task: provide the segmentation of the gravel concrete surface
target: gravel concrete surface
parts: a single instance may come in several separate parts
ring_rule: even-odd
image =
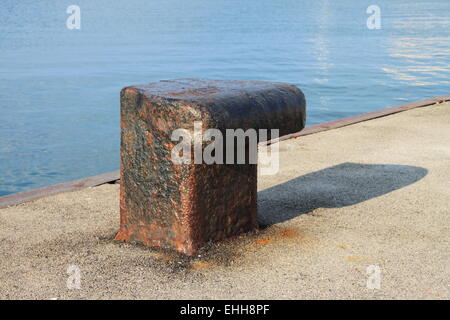
[[[409,111],[337,129],[280,142],[280,171],[276,176],[260,176],[258,186],[259,219],[262,230],[212,245],[199,256],[190,258],[133,244],[117,243],[112,240],[119,227],[118,184],[108,184],[75,192],[64,193],[6,208],[0,210],[0,299],[250,299],[449,299],[450,177],[450,104],[446,103]],[[79,268],[81,278],[80,289],[68,289],[67,283],[73,273],[72,264]],[[377,274],[367,271],[380,270],[380,288],[369,288]]]

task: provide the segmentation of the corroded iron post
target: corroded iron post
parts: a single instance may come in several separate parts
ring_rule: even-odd
[[[256,81],[225,81],[190,79],[178,79],[128,87],[121,90],[121,147],[120,230],[115,240],[140,242],[148,246],[171,248],[190,255],[195,253],[209,242],[219,240],[257,228],[257,165],[253,163],[238,164],[174,163],[171,154],[176,143],[172,139],[172,132],[181,128],[194,133],[195,121],[201,121],[203,131],[209,128],[217,129],[225,134],[225,129],[279,129],[279,134],[283,135],[299,131],[305,126],[305,99],[303,93],[296,87],[288,84]]]

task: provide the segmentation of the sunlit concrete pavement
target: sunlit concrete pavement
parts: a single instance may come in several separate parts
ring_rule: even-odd
[[[135,298],[164,299],[311,299],[329,298],[334,299],[383,299],[390,298],[449,299],[450,177],[450,103],[412,110],[342,128],[280,142],[280,171],[278,175],[259,177],[259,222],[265,227],[258,232],[213,245],[199,257],[187,258],[175,254],[112,241],[119,227],[118,184],[108,184],[75,192],[60,194],[0,210],[0,298],[82,299]],[[80,271],[80,288],[76,289],[74,274],[78,267]]]

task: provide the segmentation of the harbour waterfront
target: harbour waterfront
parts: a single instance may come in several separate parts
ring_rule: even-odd
[[[369,30],[365,24],[369,15],[365,11],[374,1],[302,1],[296,0],[274,1],[208,1],[204,0],[182,1],[75,1],[81,10],[81,30],[68,30],[66,24],[68,3],[57,1],[39,2],[4,0],[0,8],[0,196],[110,171],[118,168],[119,134],[119,91],[123,86],[173,78],[194,77],[216,79],[262,80],[288,82],[298,86],[306,94],[308,105],[308,126],[404,103],[447,94],[450,82],[450,2],[446,0],[418,1],[411,0],[376,1],[381,10],[381,30]]]

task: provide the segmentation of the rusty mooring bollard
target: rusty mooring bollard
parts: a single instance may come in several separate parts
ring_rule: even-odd
[[[174,163],[172,153],[174,146],[179,142],[173,141],[173,132],[181,128],[195,133],[195,123],[201,122],[202,132],[210,128],[217,129],[225,135],[226,129],[279,129],[279,134],[283,135],[299,131],[305,126],[305,99],[303,93],[296,87],[288,84],[257,81],[226,81],[191,79],[161,81],[149,84],[127,87],[121,90],[121,150],[120,229],[115,240],[140,242],[148,246],[172,248],[189,255],[195,254],[210,241],[219,240],[257,228],[257,165],[253,163],[238,164]],[[259,142],[265,138],[258,136]],[[246,156],[249,148],[246,144]]]

